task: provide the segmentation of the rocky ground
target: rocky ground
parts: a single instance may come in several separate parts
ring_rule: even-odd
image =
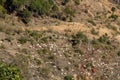
[[[2,29],[1,27],[0,36],[0,61],[11,65],[16,66],[20,69],[25,80],[71,80],[71,78],[74,80],[119,80],[120,78],[120,71],[119,73],[120,65],[120,60],[119,62],[120,56],[120,42],[110,38],[106,34],[101,36],[98,38],[91,39],[87,36],[83,32],[79,31],[75,34],[69,34],[67,31],[65,34],[49,30],[43,31],[38,31],[24,30],[26,31],[11,29]]]
[[[0,62],[17,67],[21,72],[22,77],[23,75],[23,80],[120,80],[120,13],[120,7],[119,3],[116,3],[111,0],[82,0],[80,4],[76,7],[71,7],[76,10],[76,14],[73,18],[73,22],[66,22],[56,19],[49,17],[42,18],[38,18],[32,17],[30,22],[26,25],[20,21],[19,21],[18,17],[17,17],[10,15],[6,15],[5,19],[1,18],[0,19]],[[72,5],[72,0],[67,4],[68,6]],[[54,0],[60,4],[60,1]]]

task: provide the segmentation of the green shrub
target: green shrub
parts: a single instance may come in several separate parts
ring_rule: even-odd
[[[72,20],[73,22],[73,18],[75,15],[75,10],[74,10],[71,8],[67,6],[67,8],[66,6],[64,10],[63,13],[64,11],[66,18],[65,16],[62,20],[66,21],[67,17],[71,23]]]
[[[75,0],[75,4],[78,5],[80,4],[80,0]]]
[[[88,22],[95,26],[96,26],[96,23],[92,20],[88,20]]]
[[[37,12],[39,15],[48,15],[53,4],[52,0],[46,0],[48,1],[44,0],[32,0],[32,1],[29,7],[31,11]]]
[[[27,10],[25,10],[22,12],[23,16],[23,17],[28,18],[31,16],[31,12]]]
[[[7,12],[5,8],[4,7],[0,5],[0,13],[6,14],[5,13]]]
[[[28,54],[30,52],[25,48],[24,48],[20,50],[21,53]]]
[[[4,30],[4,29],[0,23],[0,32],[3,32]]]
[[[16,68],[11,66],[6,65],[2,63],[0,63],[0,80],[23,80],[20,72],[19,69]]]
[[[75,15],[75,11],[69,7],[66,7],[64,10],[65,13],[69,16],[70,16],[74,17]]]
[[[40,38],[41,36],[42,38],[42,35],[35,31],[30,31],[32,32],[29,32],[30,37],[34,38],[35,40],[39,40]]]
[[[0,49],[6,49],[6,46],[3,44],[1,44],[0,47]]]
[[[67,3],[71,0],[64,0],[64,3]]]
[[[120,56],[120,51],[119,52],[118,50],[117,55]]]
[[[6,0],[5,6],[6,8],[10,13],[16,10],[18,11],[20,8],[20,7],[25,6],[25,4],[27,0]]]
[[[59,10],[57,5],[53,5],[52,9],[54,12],[58,12]]]
[[[42,62],[38,59],[35,58],[34,60],[36,61],[37,65],[40,65]]]
[[[93,65],[92,63],[87,63],[85,67],[86,69],[90,69]]]
[[[74,46],[80,43],[80,41],[85,42],[89,41],[88,40],[87,36],[85,35],[80,31],[75,35],[72,35],[72,40],[70,40],[70,41],[72,45],[73,46]]]
[[[11,0],[13,4],[11,4],[19,8],[20,6],[24,5],[27,0]]]
[[[25,37],[21,37],[18,39],[19,43],[23,44],[27,42],[29,40]]]
[[[30,36],[36,38],[34,37],[39,37],[39,36],[38,32],[34,31],[29,31],[29,34]]]
[[[98,40],[99,42],[104,43],[108,40],[108,37],[105,35],[101,36]]]
[[[112,7],[111,10],[113,13],[117,10],[116,9],[115,7]]]
[[[80,49],[75,49],[75,52],[81,54],[79,55],[83,55],[83,51]]]
[[[88,40],[87,36],[80,31],[76,34],[76,38],[79,38],[77,39],[84,41],[82,42],[87,42]]]
[[[66,76],[65,75],[64,80],[74,80],[72,79],[73,77],[69,75],[70,76]]]
[[[111,18],[114,20],[118,19],[118,15],[112,14],[112,15],[108,17]]]
[[[63,0],[62,3],[62,5],[66,5],[70,0]]]
[[[21,19],[22,21],[26,24],[30,22],[30,18],[25,18]]]
[[[18,12],[18,15],[23,22],[27,24],[30,20],[31,12],[26,9],[27,10],[25,10]]]
[[[49,4],[52,5],[54,4],[54,1],[52,0],[48,0]]]
[[[95,39],[94,39],[90,42],[93,44],[97,44],[97,40]]]

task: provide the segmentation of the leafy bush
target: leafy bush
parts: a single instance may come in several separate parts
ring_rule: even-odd
[[[32,1],[29,7],[31,11],[37,12],[39,15],[48,15],[48,13],[49,13],[51,8],[53,4],[53,1],[51,0],[45,1],[47,0],[32,0]]]
[[[66,7],[64,10],[65,13],[69,16],[74,16],[75,15],[75,11],[69,7]]]
[[[71,0],[64,0],[65,3],[67,3]]]
[[[81,54],[79,55],[83,55],[83,51],[80,49],[75,49],[75,52]]]
[[[85,42],[89,41],[88,40],[87,36],[80,31],[75,35],[72,35],[72,40],[70,40],[70,41],[72,45],[73,46],[74,46],[80,43],[80,41]]]
[[[87,36],[80,31],[76,34],[76,38],[77,38],[83,41],[83,42],[87,42],[88,40]]]
[[[54,12],[58,12],[58,10],[59,10],[57,5],[53,5],[52,9]]]
[[[39,40],[42,35],[35,31],[30,31],[32,32],[29,32],[30,37],[32,37],[36,40]]]
[[[71,0],[63,0],[62,4],[65,5]]]
[[[21,44],[23,44],[27,42],[29,40],[25,37],[21,37],[18,39]]]
[[[120,56],[120,51],[119,52],[118,50],[117,55]]]
[[[17,68],[10,66],[0,63],[0,80],[23,80],[21,76],[21,73],[20,72]]]
[[[72,77],[73,76],[66,76],[65,75],[64,80],[73,80]]]
[[[117,10],[116,9],[115,7],[112,7],[111,10],[113,13]]]
[[[113,14],[110,16],[108,17],[111,18],[115,20],[118,19],[118,15]]]
[[[0,49],[6,49],[6,46],[3,44],[1,44],[0,47]]]
[[[19,10],[20,7],[24,6],[27,0],[6,0],[5,5],[6,8],[10,13],[16,10]]]
[[[30,20],[31,12],[26,9],[27,10],[20,11],[18,14],[18,15],[21,19],[23,22],[27,24]]]
[[[75,4],[78,5],[80,4],[80,0],[75,0]]]
[[[98,40],[99,42],[104,43],[108,40],[108,37],[105,35],[101,36]]]
[[[92,20],[88,20],[88,22],[95,26],[96,26],[96,23]]]
[[[98,40],[94,39],[90,42],[94,45],[98,44]]]
[[[0,14],[5,14],[6,13],[6,9],[2,6],[0,4]]]

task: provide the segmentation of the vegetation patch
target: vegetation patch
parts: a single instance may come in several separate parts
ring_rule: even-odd
[[[72,45],[73,46],[74,46],[80,43],[81,42],[87,42],[88,40],[87,36],[80,31],[77,33],[78,34],[72,35],[72,39],[70,41]]]
[[[1,63],[0,64],[0,80],[23,80],[21,74],[20,70],[15,67],[11,66]]]
[[[105,35],[101,36],[98,40],[99,42],[104,43],[108,40],[108,39],[107,35]]]
[[[93,28],[91,31],[92,34],[94,35],[98,35],[100,33]]]
[[[120,56],[120,51],[119,52],[118,50],[117,55]]]
[[[64,80],[73,80],[73,77],[69,75],[67,76],[66,77],[65,75]]]
[[[80,0],[74,0],[76,5],[79,5],[80,4]]]
[[[18,40],[20,44],[23,44],[27,42],[29,40],[25,37],[20,37]]]

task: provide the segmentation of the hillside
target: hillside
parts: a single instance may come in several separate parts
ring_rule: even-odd
[[[119,0],[0,0],[0,58],[0,80],[119,80],[120,78],[120,47],[120,5]]]

